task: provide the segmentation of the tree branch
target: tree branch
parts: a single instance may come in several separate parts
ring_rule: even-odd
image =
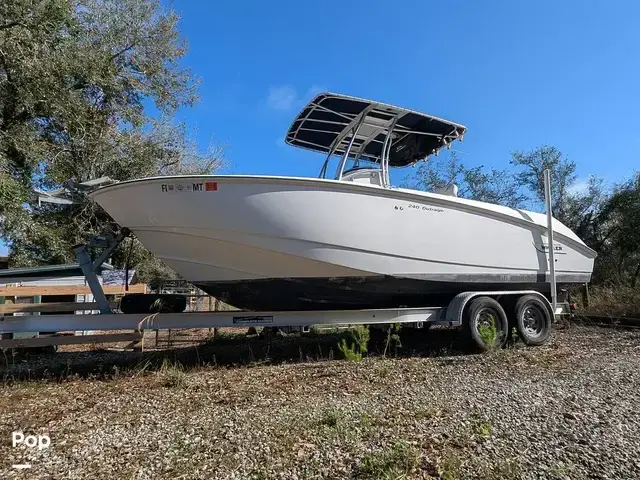
[[[112,61],[116,59],[119,56],[125,53],[135,47],[135,42],[133,42],[126,47],[122,49],[113,55],[112,55],[111,59]]]

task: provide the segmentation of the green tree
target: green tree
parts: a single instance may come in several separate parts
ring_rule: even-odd
[[[545,145],[528,152],[513,152],[510,164],[521,168],[515,175],[518,185],[528,193],[529,198],[536,206],[544,208],[545,197],[544,186],[544,169],[550,169],[551,173],[552,195],[551,195],[553,215],[561,221],[565,220],[567,207],[567,201],[570,195],[571,187],[576,182],[576,163],[565,158],[555,147]]]
[[[598,265],[596,280],[629,285],[634,288],[638,286],[640,278],[640,173],[636,173],[631,179],[615,187],[612,194],[604,203],[601,209],[599,219],[601,235],[598,251],[600,255]]]
[[[160,7],[158,0],[5,0],[0,5],[0,237],[10,245],[12,265],[29,265],[41,260],[55,263],[73,261],[71,246],[112,224],[111,219],[97,206],[89,202],[71,206],[38,204],[33,190],[57,188],[70,179],[81,181],[107,176],[119,180],[154,175],[186,173],[211,173],[219,166],[222,158],[220,149],[214,148],[201,152],[189,137],[186,125],[173,123],[171,119],[179,107],[192,105],[197,99],[197,78],[179,63],[186,52],[186,42],[179,37],[177,14]],[[136,246],[129,257],[150,262],[151,257]],[[123,249],[114,256],[116,263],[124,262],[125,253]]]
[[[563,217],[562,221],[571,229],[588,245],[597,251],[601,248],[607,237],[607,226],[602,215],[602,208],[606,203],[609,196],[603,180],[591,175],[585,188],[578,191],[570,191],[564,200],[564,208],[562,212]]]
[[[451,184],[455,184],[459,187],[458,196],[475,200],[505,205],[516,208],[521,206],[526,197],[521,191],[512,173],[505,170],[500,170],[493,168],[487,170],[482,166],[468,168],[461,162],[456,153],[452,151],[447,157],[433,157],[426,162],[420,164],[415,173],[406,180],[407,185],[417,189],[432,191],[446,187]]]

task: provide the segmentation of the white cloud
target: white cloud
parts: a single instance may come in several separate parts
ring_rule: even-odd
[[[291,109],[295,104],[297,97],[296,89],[289,85],[284,85],[277,87],[270,87],[267,102],[268,107],[275,110],[286,111]]]
[[[307,91],[303,100],[309,101],[314,97],[320,93],[326,92],[327,88],[323,86],[319,85],[312,85]]]
[[[281,111],[289,111],[295,108],[297,109],[301,108],[315,96],[327,90],[324,86],[313,84],[303,95],[299,95],[297,90],[291,85],[274,86],[270,87],[267,99],[267,104],[270,109]]]
[[[576,195],[583,194],[587,193],[589,186],[589,178],[585,179],[579,179],[568,188],[568,192],[572,195]]]

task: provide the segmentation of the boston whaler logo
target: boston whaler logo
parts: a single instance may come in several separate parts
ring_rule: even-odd
[[[549,252],[549,245],[544,243],[538,244],[534,243],[534,247],[540,252],[545,253]],[[554,245],[554,253],[557,254],[565,254],[567,253],[563,251],[563,249],[562,245]]]

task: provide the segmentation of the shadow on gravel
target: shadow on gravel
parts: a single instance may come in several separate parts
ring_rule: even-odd
[[[226,367],[321,361],[346,358],[338,346],[344,341],[350,344],[354,338],[351,329],[317,331],[305,334],[277,334],[270,336],[239,334],[221,334],[198,345],[171,349],[140,352],[130,351],[92,350],[77,352],[39,353],[26,349],[20,352],[0,352],[0,383],[7,383],[15,381],[43,380],[62,381],[77,378],[111,379],[126,373],[157,371],[167,367],[168,362],[185,370],[189,370],[205,366],[222,366]],[[372,330],[366,356],[407,357],[448,357],[469,354],[456,330],[443,328],[431,329],[403,329],[392,338]]]

